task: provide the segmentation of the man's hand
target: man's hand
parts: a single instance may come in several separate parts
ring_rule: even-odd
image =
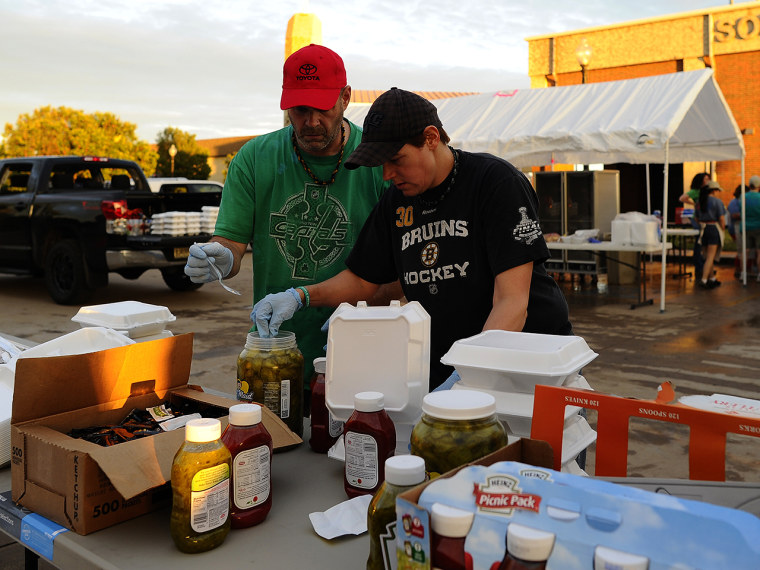
[[[265,338],[277,335],[280,326],[284,321],[293,317],[294,313],[303,306],[299,293],[295,289],[291,288],[283,292],[268,295],[255,304],[251,313],[251,319],[255,324],[260,336]]]
[[[183,272],[195,283],[203,283],[215,281],[217,278],[210,268],[209,262],[213,262],[220,271],[223,277],[228,276],[233,266],[234,258],[232,251],[218,242],[211,242],[207,243],[190,245],[188,258]]]

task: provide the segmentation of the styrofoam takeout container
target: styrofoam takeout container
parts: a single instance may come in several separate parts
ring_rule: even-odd
[[[492,395],[496,401],[497,416],[509,433],[521,437],[530,437],[534,403],[534,394],[530,393],[504,392],[469,386],[463,379],[451,388],[457,390],[461,389],[482,391]],[[582,389],[591,389],[590,385],[583,376],[576,374],[573,378],[568,378],[563,386]],[[564,417],[566,427],[573,420],[573,416],[577,415],[581,408],[577,406],[567,405]]]
[[[326,403],[336,420],[347,421],[354,410],[354,394],[365,391],[383,392],[385,409],[396,424],[410,425],[416,422],[421,414],[422,398],[429,392],[430,316],[418,302],[412,301],[401,306],[399,301],[392,301],[389,306],[368,306],[363,300],[355,307],[347,303],[341,304],[331,316],[328,332],[325,390]]]
[[[78,312],[71,320],[79,323],[81,327],[97,326],[110,328],[122,332],[131,338],[135,338],[158,334],[164,330],[167,323],[172,322],[177,319],[166,307],[148,304],[136,301],[124,301],[120,302],[80,307]]]
[[[588,347],[583,338],[576,336],[563,336],[495,330],[490,330],[455,342],[441,360],[443,364],[454,366],[464,383],[470,387],[477,387],[506,392],[533,393],[536,384],[559,386],[577,374],[580,369],[599,355]]]

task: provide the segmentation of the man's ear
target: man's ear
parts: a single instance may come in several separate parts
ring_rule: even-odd
[[[428,145],[431,150],[435,150],[435,149],[440,141],[440,134],[437,128],[432,125],[430,125],[424,129],[423,133],[424,133],[426,145]]]
[[[351,85],[346,85],[343,89],[340,96],[342,100],[344,111],[348,107],[351,97]]]

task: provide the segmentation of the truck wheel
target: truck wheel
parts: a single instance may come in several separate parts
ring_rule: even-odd
[[[52,299],[58,304],[67,305],[80,304],[90,297],[94,290],[88,285],[84,258],[80,246],[73,240],[62,240],[51,247],[47,254],[45,261],[45,270],[44,274],[46,287]]]
[[[162,276],[164,281],[168,287],[175,291],[193,291],[199,289],[204,283],[194,283],[184,272],[184,267],[173,267],[161,269]]]

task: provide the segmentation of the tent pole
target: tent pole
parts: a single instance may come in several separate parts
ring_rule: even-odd
[[[743,152],[741,162],[741,224],[741,230],[742,242],[741,246],[742,266],[742,283],[746,288],[747,282],[746,233],[746,219],[745,196],[745,186],[744,182],[745,178],[745,155]]]
[[[667,257],[667,231],[668,211],[667,207],[668,201],[668,187],[669,155],[669,138],[665,145],[664,177],[663,192],[662,225],[662,229],[661,272],[660,311],[662,314],[665,310],[666,269]]]
[[[647,215],[651,215],[652,212],[651,207],[651,200],[650,177],[650,167],[649,163],[646,163],[646,181],[647,203]]]

